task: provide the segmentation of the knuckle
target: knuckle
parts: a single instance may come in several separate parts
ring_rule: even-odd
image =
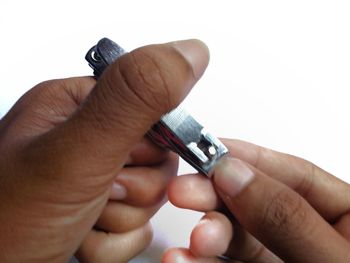
[[[63,80],[61,79],[53,79],[51,80],[46,80],[41,82],[34,87],[33,90],[41,92],[43,89],[47,89],[53,87],[58,87],[62,85]]]
[[[96,80],[91,77],[74,77],[62,80],[62,85],[61,89],[62,91],[62,95],[66,101],[73,102],[75,107],[77,107],[84,102],[84,101],[95,85],[96,84]]]
[[[308,196],[312,191],[314,183],[315,178],[319,175],[319,168],[314,164],[301,159],[307,168],[306,170],[305,168],[305,172],[301,178],[298,184],[296,185],[295,190],[299,193],[305,198],[309,197]]]
[[[304,224],[307,217],[306,209],[305,204],[303,198],[292,191],[286,189],[282,189],[270,200],[272,200],[267,206],[264,212],[263,211],[262,225],[267,231],[271,231],[271,234],[279,234],[276,236],[283,236],[287,239],[293,233],[297,233],[299,228]]]
[[[68,102],[73,99],[75,94],[72,90],[76,87],[78,89],[82,89],[82,86],[87,86],[87,84],[83,84],[83,82],[89,83],[83,78],[73,78],[69,79],[56,79],[43,81],[32,88],[21,97],[16,104],[15,109],[16,112],[22,112],[26,113],[31,112],[35,113],[44,114],[54,113],[61,108],[66,111],[61,105],[70,105]]]
[[[69,97],[66,91],[68,90],[69,82],[63,79],[58,79],[56,80],[50,80],[42,82],[38,84],[30,90],[17,102],[16,106],[16,110],[22,111],[25,115],[27,120],[34,122],[36,119],[40,127],[40,121],[50,122],[49,117],[56,117],[60,116],[65,117],[70,109]],[[55,125],[55,122],[51,123]]]
[[[32,88],[25,94],[21,97],[17,104],[22,106],[34,105],[43,100],[43,98],[47,97],[49,95],[47,94],[51,92],[51,89],[54,89],[61,85],[59,80],[48,80],[38,84]]]

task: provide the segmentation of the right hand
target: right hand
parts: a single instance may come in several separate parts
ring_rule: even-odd
[[[215,256],[225,254],[235,262],[248,262],[252,263],[269,262],[301,262],[309,263],[320,262],[324,263],[328,262],[337,263],[350,261],[350,185],[342,181],[309,162],[297,157],[277,152],[245,142],[227,139],[223,141],[230,150],[231,157],[223,157],[215,168],[212,182],[201,175],[187,175],[174,178],[169,188],[169,198],[172,203],[179,207],[206,212],[205,216],[193,230],[189,249],[172,249],[165,254],[163,262],[168,263],[180,262],[185,263],[207,263],[222,262]],[[226,206],[226,213],[234,216],[227,217],[223,214],[212,210],[221,210]]]

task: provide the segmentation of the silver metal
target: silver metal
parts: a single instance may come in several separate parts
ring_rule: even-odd
[[[189,114],[180,106],[162,117],[160,121],[152,127],[148,134],[156,143],[167,148],[172,150],[177,153],[197,170],[205,175],[210,176],[213,167],[220,158],[228,152],[227,148],[215,137],[213,136]]]
[[[221,141],[212,135],[189,114],[179,106],[170,112],[162,116],[159,122],[155,124],[147,134],[156,144],[171,150],[175,152],[192,166],[199,172],[210,177],[214,166],[221,157],[228,153],[228,150]],[[98,44],[90,49],[85,57],[89,64],[94,70],[94,76],[99,77],[107,66],[116,60],[126,52],[118,45],[107,38],[102,38]]]

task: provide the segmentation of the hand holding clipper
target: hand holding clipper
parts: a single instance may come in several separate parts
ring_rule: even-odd
[[[199,172],[209,177],[217,161],[228,152],[227,148],[217,138],[212,135],[189,114],[180,106],[170,112],[162,116],[159,122],[155,124],[147,134],[156,144],[171,150],[176,153],[191,165]],[[104,37],[94,46],[90,49],[85,57],[89,64],[94,70],[94,75],[98,78],[107,66],[112,63],[125,53],[124,49],[109,39]]]

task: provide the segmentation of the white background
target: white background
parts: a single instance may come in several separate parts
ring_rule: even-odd
[[[1,55],[0,114],[4,115],[20,95],[37,83],[47,79],[93,74],[84,59],[85,52],[101,38],[106,36],[114,40],[126,49],[130,50],[142,45],[189,38],[200,38],[209,46],[211,53],[211,62],[205,75],[185,102],[187,109],[215,134],[222,137],[231,137],[246,140],[308,159],[350,183],[349,164],[350,132],[349,116],[350,112],[349,94],[350,82],[350,5],[348,1],[276,1],[129,1],[4,1],[0,2],[0,47]],[[161,252],[168,246],[187,246],[190,230],[201,215],[188,211],[182,211],[167,204],[153,220],[156,230],[156,238],[151,248],[134,262],[159,262]],[[181,172],[190,171],[189,167],[181,164]]]

